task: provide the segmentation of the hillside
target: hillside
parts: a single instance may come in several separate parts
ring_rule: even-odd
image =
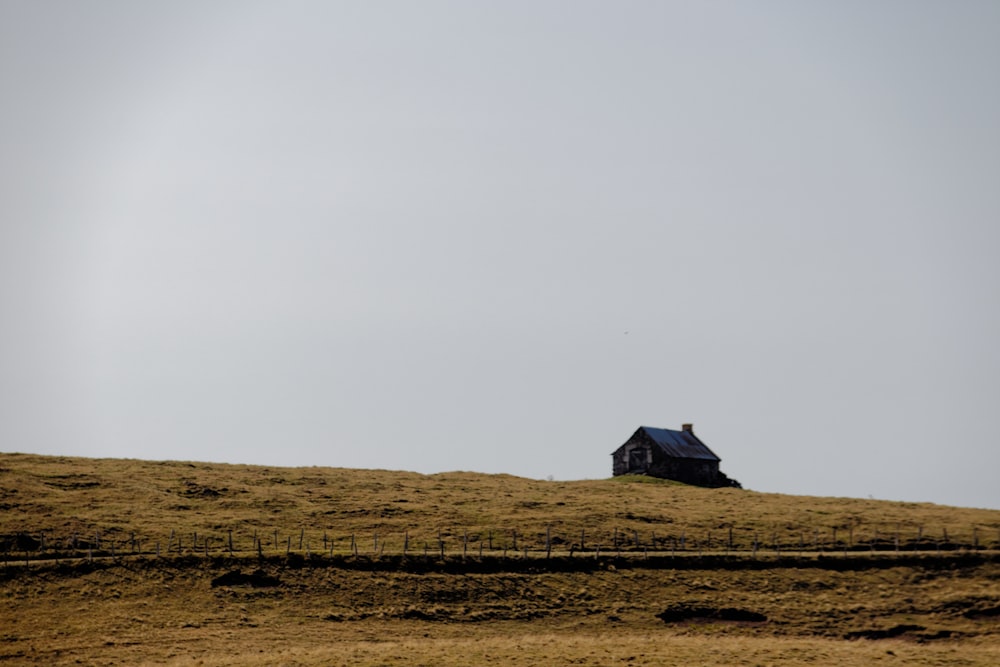
[[[404,472],[90,459],[4,454],[0,456],[0,505],[5,558],[0,573],[0,661],[11,664],[398,665],[469,665],[496,662],[513,665],[869,664],[885,661],[911,665],[992,665],[1000,663],[1000,511],[851,499],[794,497],[732,489],[708,490],[639,478],[554,483],[472,472],[425,475]]]
[[[398,552],[406,535],[412,545],[437,544],[439,537],[451,548],[491,540],[494,548],[513,547],[515,530],[521,547],[542,548],[547,543],[588,547],[631,544],[660,549],[690,548],[748,550],[756,541],[761,549],[892,549],[911,550],[1000,545],[1000,511],[857,499],[784,496],[736,489],[704,489],[640,476],[588,481],[540,481],[509,476],[460,472],[426,475],[406,472],[313,467],[301,468],[0,454],[0,501],[6,533],[46,534],[51,543],[70,539],[141,540],[148,548],[158,541],[164,549],[172,534],[183,543],[197,535],[217,545],[228,542],[231,530],[236,548],[251,549],[255,535],[270,547],[276,532],[280,543],[308,541],[316,551],[324,535],[342,548],[350,538],[374,544],[375,535]]]

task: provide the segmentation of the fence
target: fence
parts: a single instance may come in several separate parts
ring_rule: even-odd
[[[207,532],[172,530],[167,534],[145,534],[117,529],[96,530],[91,534],[54,535],[48,532],[21,532],[0,538],[4,564],[45,560],[117,558],[140,556],[268,556],[281,555],[364,557],[401,556],[427,559],[595,557],[647,558],[651,556],[724,556],[736,558],[841,553],[883,555],[904,552],[925,554],[1000,550],[1000,527],[969,526],[964,530],[942,528],[865,526],[849,526],[798,528],[786,526],[769,530],[728,526],[713,530],[661,530],[613,529],[562,533],[550,526],[535,530],[503,529],[420,529],[389,532],[376,530],[366,533],[311,529],[263,528]]]

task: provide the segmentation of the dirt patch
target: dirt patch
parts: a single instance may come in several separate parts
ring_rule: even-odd
[[[959,615],[965,618],[974,620],[989,619],[1000,616],[1000,600],[991,596],[970,596],[950,600],[937,606],[934,611],[954,616]]]
[[[1000,605],[994,605],[996,606],[976,608],[968,610],[963,614],[966,618],[974,619],[989,618],[1000,616]]]
[[[41,541],[25,533],[18,533],[13,535],[0,536],[0,550],[5,552],[14,550],[19,551],[34,551],[39,549],[42,545]]]
[[[45,480],[46,485],[63,490],[68,490],[89,489],[101,486],[100,481],[91,475],[79,473],[48,476]]]
[[[666,623],[705,622],[754,623],[763,623],[768,620],[767,616],[753,611],[729,607],[721,608],[702,606],[675,605],[666,609],[656,616]]]
[[[280,586],[282,582],[276,577],[267,574],[262,570],[256,570],[252,573],[246,574],[237,569],[235,569],[211,580],[211,587],[228,586],[250,586],[255,588],[272,587]]]
[[[200,497],[208,499],[217,498],[229,492],[229,488],[222,488],[218,489],[188,481],[186,481],[184,490],[180,494],[190,498]]]
[[[877,640],[895,638],[905,635],[911,635],[927,629],[923,626],[912,624],[899,624],[886,629],[877,629],[848,632],[844,636],[847,640],[862,639]]]

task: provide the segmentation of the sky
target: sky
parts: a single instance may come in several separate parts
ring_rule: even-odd
[[[407,470],[428,473],[463,470],[563,480],[609,478],[612,452],[641,425],[693,429],[722,459],[722,470],[754,491],[930,502],[1000,509],[1000,39],[1000,4],[989,1],[721,1],[288,2],[0,0],[0,452]]]

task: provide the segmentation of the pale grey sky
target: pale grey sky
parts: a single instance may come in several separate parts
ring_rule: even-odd
[[[1000,4],[993,2],[544,2],[104,2],[0,1],[0,450],[72,455],[445,471],[458,469],[564,479],[610,477],[610,453],[640,425],[676,428],[687,421],[723,459],[722,469],[752,490],[923,501],[1000,508],[1000,349]]]

